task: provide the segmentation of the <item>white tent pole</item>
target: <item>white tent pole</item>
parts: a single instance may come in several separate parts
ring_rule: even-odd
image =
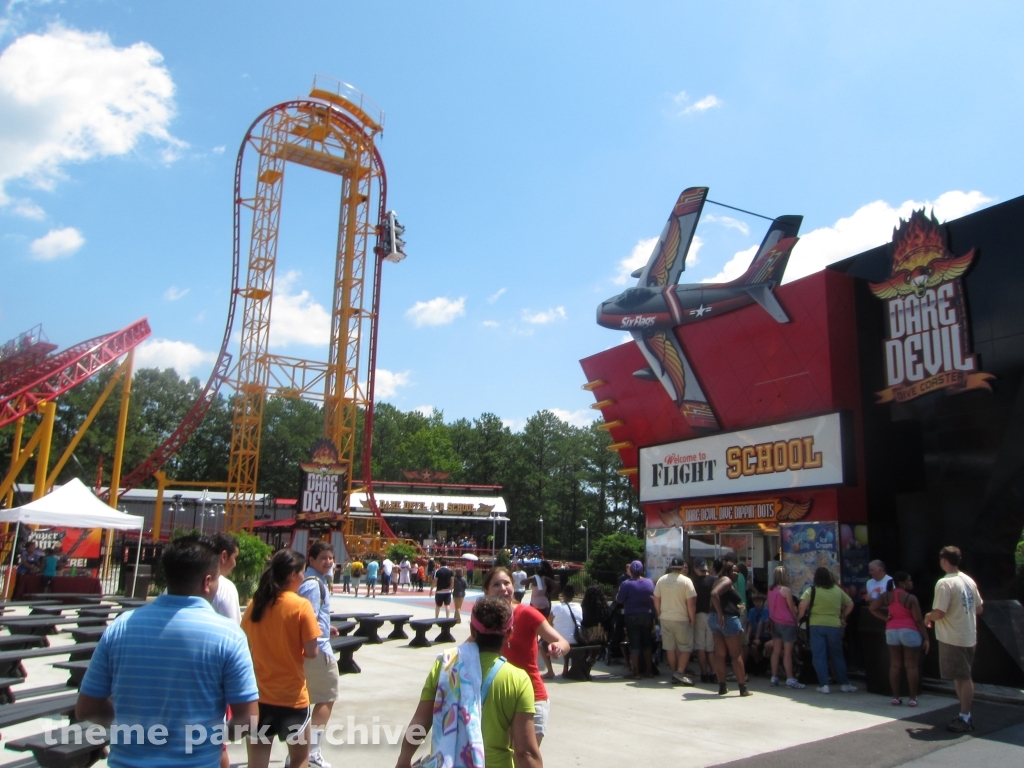
[[[16,525],[16,529],[12,543],[11,562],[8,572],[4,581],[4,599],[7,599],[10,586],[9,582],[13,573],[16,550],[17,545],[20,532],[20,521],[18,521]]]
[[[141,553],[142,539],[142,530],[140,527],[139,532],[139,537],[137,549],[137,554],[133,576],[131,595],[133,598],[137,597],[136,590],[138,571]]]

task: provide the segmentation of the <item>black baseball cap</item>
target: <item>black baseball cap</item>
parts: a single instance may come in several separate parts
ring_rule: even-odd
[[[682,558],[678,557],[673,557],[670,562],[668,566],[668,570],[676,569],[680,569],[684,566],[684,562]]]
[[[695,570],[707,570],[707,563],[704,557],[696,557],[693,561],[693,566]]]

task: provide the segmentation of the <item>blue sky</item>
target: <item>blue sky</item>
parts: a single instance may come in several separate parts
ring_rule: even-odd
[[[578,360],[624,340],[594,322],[595,305],[623,288],[622,275],[644,261],[678,193],[687,186],[709,185],[710,198],[764,214],[802,213],[805,224],[789,270],[792,279],[888,239],[898,216],[925,202],[947,219],[1021,194],[1024,10],[1015,3],[701,3],[126,2],[12,2],[0,22],[0,341],[41,322],[50,339],[64,347],[148,315],[155,339],[138,355],[142,364],[169,365],[205,380],[224,328],[230,274],[233,167],[239,142],[256,115],[277,102],[307,94],[315,73],[352,83],[386,110],[387,120],[381,147],[389,179],[389,204],[407,226],[408,260],[385,268],[379,358],[379,392],[400,408],[434,407],[452,418],[495,412],[515,427],[541,408],[580,424],[594,416]],[[321,360],[337,205],[337,180],[290,167],[286,179],[274,312],[274,349],[284,354]],[[682,280],[692,282],[742,272],[764,231],[760,220],[708,205],[698,233],[700,247]]]

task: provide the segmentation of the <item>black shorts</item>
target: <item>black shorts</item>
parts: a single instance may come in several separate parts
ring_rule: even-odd
[[[452,595],[449,591],[445,593],[435,593],[435,603],[437,607],[450,605],[452,600]]]
[[[289,737],[303,732],[310,721],[311,715],[311,707],[299,708],[292,708],[259,702],[258,706],[259,716],[257,732],[263,733],[269,738],[277,736],[280,741],[284,741]],[[265,730],[261,730],[265,725],[269,726]]]

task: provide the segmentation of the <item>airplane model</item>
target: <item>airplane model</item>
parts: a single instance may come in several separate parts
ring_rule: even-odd
[[[631,274],[638,279],[638,285],[600,304],[597,310],[597,323],[603,327],[630,332],[650,366],[634,373],[638,378],[660,381],[691,427],[702,432],[720,430],[718,421],[674,332],[675,327],[714,317],[756,302],[779,324],[790,321],[772,291],[780,284],[802,221],[802,216],[782,216],[773,221],[748,270],[740,277],[728,283],[676,285],[685,266],[686,256],[709,190],[703,187],[685,189],[678,199],[647,265]]]

